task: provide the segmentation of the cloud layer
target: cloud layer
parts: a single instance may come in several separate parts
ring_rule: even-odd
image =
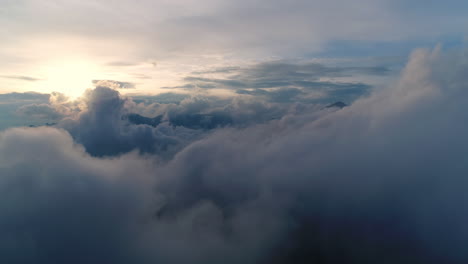
[[[9,263],[353,263],[465,263],[468,259],[464,244],[468,237],[465,226],[468,219],[466,185],[468,143],[463,139],[468,131],[466,119],[466,83],[467,59],[463,52],[444,53],[436,49],[414,51],[398,82],[357,100],[351,105],[342,109],[294,103],[278,104],[237,100],[227,101],[188,98],[176,104],[139,103],[121,96],[114,90],[104,87],[89,90],[80,102],[69,102],[54,95],[55,107],[68,116],[55,127],[17,128],[0,133],[0,233],[0,262]],[[192,122],[199,123],[222,108],[231,118],[230,123],[212,127],[191,126]],[[140,124],[128,117],[131,113],[140,115]],[[151,125],[145,117],[162,117]],[[174,148],[166,147],[169,139],[174,141]],[[180,121],[180,114],[191,121]]]
[[[129,0],[114,0],[111,7],[106,1],[77,0],[55,1],[23,0],[19,1],[3,0],[0,22],[6,28],[0,31],[0,52],[1,66],[0,89],[4,91],[24,91],[33,90],[47,92],[55,90],[75,92],[81,85],[85,86],[89,80],[123,80],[128,83],[139,83],[137,88],[146,92],[165,86],[177,86],[179,77],[191,71],[204,71],[206,67],[235,67],[272,58],[350,57],[361,56],[406,56],[413,47],[424,45],[430,46],[438,42],[461,44],[466,33],[466,12],[468,7],[464,0],[429,1],[379,0],[295,0],[291,1],[273,0],[238,1],[218,0],[140,0],[137,4]]]

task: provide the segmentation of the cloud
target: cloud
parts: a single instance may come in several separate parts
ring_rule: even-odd
[[[229,66],[227,67],[221,67],[210,70],[200,71],[195,71],[191,73],[195,75],[198,74],[204,74],[221,73],[226,73],[237,72],[241,68],[237,66]]]
[[[427,4],[407,4],[401,1],[375,0],[356,0],[352,2],[341,0],[296,0],[292,2],[273,0],[242,1],[206,0],[196,3],[192,0],[156,1],[142,0],[137,6],[130,0],[117,0],[115,5],[121,15],[117,16],[103,3],[90,4],[75,0],[42,6],[38,0],[25,0],[19,3],[10,1],[4,3],[5,15],[0,18],[0,23],[7,25],[13,34],[0,31],[0,52],[3,58],[0,71],[23,73],[26,77],[35,79],[39,69],[49,68],[67,58],[67,64],[84,63],[79,58],[86,58],[85,64],[103,65],[101,77],[127,76],[125,82],[138,83],[138,89],[149,91],[152,86],[184,86],[176,84],[178,77],[192,71],[196,76],[215,65],[231,65],[232,68],[217,69],[226,72],[255,61],[263,61],[268,58],[354,57],[358,55],[368,56],[383,48],[377,55],[404,56],[416,45],[431,45],[435,42],[456,43],[461,44],[461,37],[464,33],[466,6],[458,0]],[[14,82],[4,79],[2,85],[15,90],[37,88],[34,82],[25,83]],[[151,69],[142,64],[131,67],[132,63],[151,62],[158,61],[158,67]],[[50,91],[47,82],[53,78],[48,78],[39,89]],[[425,12],[420,12],[421,7],[425,7]],[[10,82],[17,86],[12,88]]]
[[[274,62],[265,62],[244,68],[234,67],[223,67],[202,72],[193,72],[194,76],[188,76],[184,78],[186,85],[164,88],[173,88],[190,90],[197,89],[225,89],[234,90],[239,94],[246,94],[256,96],[261,96],[275,102],[287,102],[293,100],[297,101],[304,100],[308,102],[325,102],[341,100],[351,102],[370,91],[371,85],[360,82],[348,82],[341,79],[358,75],[377,76],[384,76],[390,74],[390,69],[380,66],[329,66],[318,63],[311,63],[272,61]],[[209,75],[217,73],[224,75],[221,77],[213,77]]]
[[[186,94],[178,93],[172,93],[168,92],[170,93],[161,93],[157,95],[152,96],[146,95],[142,95],[138,96],[138,95],[131,96],[132,100],[137,103],[143,103],[148,104],[152,103],[169,104],[174,103],[172,104],[177,104],[184,100],[184,99],[192,97],[190,96],[192,95],[185,93]]]
[[[28,92],[22,93],[12,92],[14,93],[10,93],[0,94],[0,101],[2,104],[9,103],[13,104],[14,103],[29,101],[47,102],[49,99],[49,95],[35,92]]]
[[[12,93],[0,94],[0,131],[9,127],[21,126],[36,125],[42,124],[44,120],[39,121],[31,116],[23,116],[20,118],[18,118],[17,112],[19,108],[29,105],[34,104],[40,105],[44,104],[48,104],[50,95],[31,92],[27,92],[25,93]]]
[[[435,50],[415,50],[397,83],[375,91],[344,108],[319,108],[292,102],[279,118],[210,130],[195,138],[163,160],[157,155],[129,152],[132,148],[161,142],[150,125],[128,126],[121,117],[129,110],[151,111],[147,107],[120,96],[117,91],[104,87],[88,90],[83,100],[86,108],[77,117],[61,124],[65,130],[54,128],[14,129],[0,133],[0,228],[0,262],[70,263],[97,262],[124,263],[361,263],[465,263],[468,259],[464,244],[468,237],[465,226],[468,219],[466,183],[468,143],[464,139],[468,131],[465,114],[467,103],[466,78],[467,64],[463,52],[450,54]],[[166,114],[199,113],[217,108],[209,99],[193,97],[155,110]],[[232,102],[227,108],[238,104],[239,113],[273,112],[264,103],[248,104],[241,100]],[[94,157],[88,154],[123,146],[119,154],[106,158]],[[195,131],[188,129],[176,136]]]
[[[137,122],[131,125],[128,118],[129,113],[126,104],[132,104],[131,99],[121,97],[117,91],[107,87],[98,86],[97,88],[87,91],[81,102],[84,106],[82,110],[76,114],[59,122],[58,126],[67,130],[79,144],[83,144],[88,152],[96,156],[104,156],[115,155],[135,150],[152,153],[163,152],[169,152],[170,148],[176,150],[179,145],[183,145],[187,140],[197,136],[198,132],[182,127],[171,127],[166,122],[155,127],[147,124],[140,124]]]
[[[12,75],[0,75],[1,78],[13,79],[18,80],[27,81],[31,82],[40,81],[41,79],[29,76]]]
[[[300,101],[299,96],[306,94],[302,91],[302,90],[294,88],[282,88],[273,91],[269,91],[265,89],[243,90],[238,90],[237,93],[240,94],[245,94],[257,96],[262,96],[267,97],[270,101],[275,102],[285,102]]]
[[[33,129],[13,129],[0,134],[0,168],[1,172],[0,183],[3,198],[0,204],[0,231],[2,235],[0,239],[0,258],[2,262],[17,263],[60,263],[64,261],[69,263],[98,262],[126,263],[137,260],[131,257],[134,227],[138,221],[144,221],[151,217],[144,214],[145,198],[152,190],[144,186],[152,181],[145,170],[148,168],[144,161],[132,156],[111,160],[103,160],[90,158],[81,147],[76,145],[66,131],[48,128],[35,128]],[[135,175],[128,174],[129,167]]]
[[[241,57],[252,54],[263,58],[273,55],[291,55],[301,56],[323,50],[328,43],[344,42],[349,43],[397,43],[419,40],[423,42],[464,33],[466,4],[459,0],[424,4],[419,1],[409,4],[404,1],[372,0],[357,0],[352,3],[342,0],[298,0],[291,2],[258,0],[254,2],[248,1],[207,0],[200,2],[181,0],[168,2],[143,0],[137,7],[129,0],[118,0],[115,4],[122,16],[115,16],[103,2],[91,5],[75,0],[65,2],[52,6],[43,6],[38,0],[26,0],[20,3],[8,1],[3,7],[9,12],[1,18],[3,23],[10,25],[15,34],[2,33],[2,45],[7,51],[11,48],[36,48],[43,51],[43,38],[32,38],[31,33],[38,32],[59,44],[54,48],[47,50],[48,55],[53,54],[58,50],[68,49],[98,56],[112,56],[114,62],[142,61],[151,57],[163,62],[171,59],[194,55],[201,57],[212,54]],[[81,48],[72,45],[64,46],[63,37],[87,40]],[[426,7],[426,12],[420,12],[421,7]],[[135,18],[145,18],[135,23]],[[23,58],[15,56],[12,61]],[[97,44],[104,40],[106,45]],[[117,51],[121,57],[115,57]],[[34,18],[48,18],[39,20]]]
[[[63,118],[64,116],[60,113],[52,106],[48,104],[32,104],[30,105],[24,105],[18,108],[16,112],[18,114],[24,116],[48,120],[57,120]]]
[[[187,97],[187,95],[166,94],[150,97],[142,97],[134,99],[122,96],[115,90],[105,87],[98,86],[97,88],[87,91],[82,101],[71,103],[72,107],[81,106],[77,109],[71,109],[68,101],[64,104],[54,104],[54,108],[61,109],[61,113],[71,113],[56,125],[67,130],[78,143],[83,144],[88,152],[96,156],[112,156],[135,150],[145,153],[158,153],[164,156],[176,152],[186,145],[205,136],[205,131],[230,126],[241,127],[261,123],[280,118],[292,109],[290,105],[281,106],[261,101],[252,101],[234,98],[222,100],[216,97]],[[173,100],[180,101],[175,103],[171,102]],[[303,107],[308,110],[312,107]]]
[[[113,61],[111,62],[110,62],[106,64],[107,66],[120,67],[125,67],[136,66],[140,64],[135,62],[119,61]]]
[[[131,89],[135,88],[135,84],[133,83],[127,82],[123,82],[112,80],[93,80],[92,83],[97,87],[107,87],[113,89]]]
[[[464,111],[460,111],[466,104],[465,90],[464,59],[453,57],[448,60],[437,51],[420,50],[414,53],[398,84],[357,101],[351,106],[338,111],[302,116],[290,115],[278,120],[240,130],[234,129],[222,130],[185,148],[168,164],[164,174],[165,180],[158,187],[171,198],[159,217],[170,217],[207,199],[211,201],[228,216],[253,208],[255,214],[271,216],[265,222],[278,221],[276,242],[263,244],[270,249],[267,262],[288,263],[296,261],[330,263],[376,263],[384,259],[397,262],[436,263],[441,261],[462,262],[468,258],[460,246],[468,234],[463,227],[468,215],[465,209],[466,193],[461,186],[466,184],[465,154],[468,146],[462,139],[468,127],[463,121]]]

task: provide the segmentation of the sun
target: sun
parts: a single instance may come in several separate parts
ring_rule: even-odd
[[[55,60],[44,64],[40,69],[40,74],[43,78],[41,84],[43,90],[51,92],[54,91],[63,93],[70,97],[76,98],[82,95],[86,89],[91,88],[93,80],[99,79],[103,76],[103,72],[96,64],[89,61],[78,59],[63,59],[61,60]]]

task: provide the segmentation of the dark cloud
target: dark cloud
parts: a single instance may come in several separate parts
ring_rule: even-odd
[[[88,91],[83,98],[84,108],[79,114],[61,122],[56,128],[13,129],[0,133],[0,262],[7,263],[334,263],[467,263],[468,257],[465,246],[468,236],[465,226],[468,220],[467,163],[468,143],[463,139],[468,131],[466,119],[466,58],[457,54],[441,54],[439,50],[418,50],[411,57],[398,82],[357,100],[345,108],[325,108],[302,103],[278,104],[240,99],[229,101],[195,97],[186,98],[177,104],[136,103],[109,88],[101,87]],[[255,121],[205,131],[186,128],[178,131],[167,121],[184,114],[191,122],[222,110],[229,112],[234,124],[243,118]],[[130,150],[163,144],[168,134],[179,140],[185,136],[189,140],[168,157],[161,159],[162,151],[147,152],[143,155]],[[122,115],[152,112],[162,116],[159,124],[130,124]]]
[[[347,106],[348,105],[342,102],[336,102],[332,104],[326,106],[326,108],[335,108],[335,107],[339,108],[343,108]]]

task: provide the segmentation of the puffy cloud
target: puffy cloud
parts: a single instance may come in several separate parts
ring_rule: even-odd
[[[144,214],[152,199],[145,198],[151,193],[151,179],[147,174],[148,165],[142,158],[130,155],[118,159],[108,160],[91,158],[82,147],[75,144],[70,136],[65,131],[49,128],[37,128],[31,129],[15,128],[0,134],[0,188],[2,192],[2,200],[0,204],[0,253],[1,262],[10,263],[81,263],[85,262],[126,263],[136,261],[131,256],[134,233],[138,232],[135,225],[151,217]]]
[[[170,152],[169,150],[185,143],[187,140],[197,136],[197,132],[181,127],[176,128],[172,127],[167,124],[158,124],[155,128],[147,124],[137,124],[131,125],[128,121],[127,108],[124,106],[129,99],[121,97],[117,91],[106,87],[98,87],[92,90],[88,90],[82,99],[86,107],[75,116],[63,120],[57,125],[63,128],[70,132],[73,137],[78,143],[83,144],[88,152],[97,156],[115,155],[127,152],[135,149],[145,152]]]
[[[15,129],[0,133],[0,187],[3,198],[0,202],[1,262],[70,263],[94,262],[125,263],[354,263],[465,263],[468,259],[464,244],[468,237],[465,224],[468,219],[466,184],[468,143],[463,140],[468,130],[465,120],[467,59],[461,53],[445,54],[436,49],[415,51],[397,83],[358,100],[348,107],[320,109],[294,104],[278,118],[266,122],[214,129],[163,160],[154,155],[143,155],[133,152],[110,158],[91,157],[88,152],[126,144],[121,135],[134,135],[133,126],[127,127],[121,118],[126,109],[144,108],[122,97],[114,90],[101,87],[88,91],[84,98],[86,109],[62,126],[71,132],[53,128]],[[179,104],[201,113],[211,103],[195,98]],[[159,141],[139,136],[146,143]],[[156,129],[143,124],[144,129]]]

